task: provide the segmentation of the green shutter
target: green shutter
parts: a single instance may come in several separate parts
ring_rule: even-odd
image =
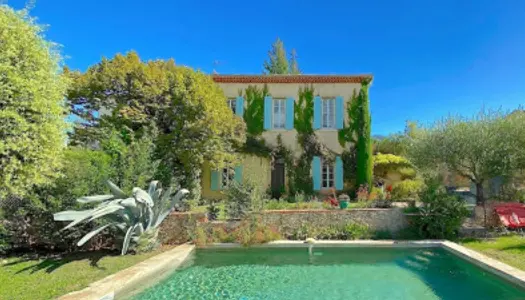
[[[220,175],[219,171],[213,170],[211,172],[211,189],[212,191],[216,191],[220,190]]]
[[[340,156],[337,156],[335,162],[335,189],[339,191],[342,190],[343,190],[344,185],[343,176],[343,164],[342,160]]]
[[[318,192],[321,188],[321,161],[320,157],[316,156],[314,156],[312,162],[312,173],[313,185],[313,189]]]
[[[242,183],[243,173],[243,166],[236,166],[234,172],[235,170],[234,179],[235,181],[239,183]]]

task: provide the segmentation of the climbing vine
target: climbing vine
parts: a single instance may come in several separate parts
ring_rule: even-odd
[[[269,91],[266,83],[261,89],[256,86],[248,86],[245,91],[245,97],[247,106],[244,115],[244,119],[247,126],[247,134],[249,135],[256,136],[261,135],[264,130],[264,98],[269,95]]]
[[[313,134],[313,130],[314,104],[314,90],[313,86],[307,86],[299,88],[298,97],[298,101],[295,102],[294,107],[294,126],[298,133],[303,134]]]
[[[320,156],[327,160],[335,160],[335,154],[320,142],[315,134],[313,129],[314,105],[314,90],[313,86],[307,86],[299,89],[298,100],[294,108],[295,112],[294,121],[295,127],[297,131],[297,142],[303,151],[294,164],[294,187],[296,191],[309,195],[313,194],[313,182],[311,172],[311,164],[314,156]]]

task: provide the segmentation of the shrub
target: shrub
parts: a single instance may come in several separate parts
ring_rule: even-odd
[[[210,201],[210,202],[207,207],[207,216],[209,221],[214,221],[218,219],[218,216],[220,212],[220,208],[218,207],[214,201]]]
[[[368,225],[357,222],[352,222],[345,225],[331,225],[322,227],[309,225],[310,224],[303,224],[286,236],[288,239],[295,240],[304,240],[308,238],[312,238],[322,240],[345,240],[366,239],[372,236],[370,231]]]
[[[227,216],[231,219],[241,219],[247,216],[249,212],[263,210],[264,196],[258,185],[256,185],[252,180],[246,180],[242,183],[232,182],[226,191],[226,200],[225,211]]]
[[[229,232],[223,227],[213,227],[207,230],[201,226],[198,226],[195,233],[194,243],[198,246],[203,246],[209,243],[228,243],[235,242],[247,247],[247,246],[269,242],[275,240],[281,239],[281,235],[276,228],[262,224],[261,219],[253,216],[249,216],[241,221],[241,223],[233,231]]]
[[[424,183],[420,180],[404,180],[394,184],[391,195],[392,199],[399,200],[416,199]]]
[[[426,181],[426,186],[421,192],[419,197],[423,204],[419,209],[419,215],[414,220],[414,225],[418,228],[420,235],[426,238],[436,238],[440,239],[447,238],[455,238],[461,225],[468,214],[468,210],[459,196],[447,194],[444,188],[440,186],[437,180],[430,179]]]
[[[4,226],[3,223],[0,222],[0,255],[6,254],[10,247],[9,244],[8,234],[7,230]]]

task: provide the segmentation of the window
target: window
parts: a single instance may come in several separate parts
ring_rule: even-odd
[[[234,179],[235,172],[234,169],[230,168],[223,168],[222,172],[221,185],[222,188],[227,188],[229,185]]]
[[[322,128],[335,128],[335,99],[323,99],[322,104]]]
[[[322,183],[322,188],[330,188],[334,187],[334,168],[333,164],[325,161],[323,161],[322,166],[322,179],[321,177]]]
[[[234,114],[236,113],[236,99],[228,99],[227,102],[228,105]]]
[[[273,128],[278,129],[284,129],[285,127],[285,107],[286,103],[285,99],[274,99],[273,102],[273,119],[272,117],[273,123]]]

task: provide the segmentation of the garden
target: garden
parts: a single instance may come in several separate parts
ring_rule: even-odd
[[[334,159],[334,154],[316,138],[312,126],[314,89],[310,85],[300,89],[295,109],[295,125],[298,143],[304,151],[297,157],[279,141],[276,147],[267,146],[262,138],[262,101],[269,92],[266,88],[248,87],[245,91],[247,106],[243,119],[232,114],[222,91],[209,74],[178,65],[172,60],[143,61],[135,51],[103,59],[83,72],[71,70],[64,64],[59,49],[44,37],[43,28],[26,10],[16,11],[5,5],[0,7],[0,153],[0,299],[54,298],[85,287],[90,283],[143,261],[175,246],[162,244],[162,230],[175,214],[183,214],[193,221],[185,240],[201,247],[214,243],[237,243],[248,246],[276,240],[451,239],[523,270],[525,243],[521,236],[494,236],[491,240],[460,239],[459,230],[470,213],[461,197],[446,188],[452,185],[475,185],[477,205],[484,207],[491,201],[524,202],[519,175],[525,168],[525,114],[519,110],[511,113],[482,111],[472,118],[452,116],[425,127],[409,121],[404,132],[381,138],[372,138],[368,95],[369,81],[365,81],[352,97],[347,110],[349,122],[338,132],[339,142],[345,150],[341,155],[344,171],[344,189],[317,193],[312,186],[311,163],[314,155]],[[241,153],[283,160],[290,172],[285,189],[277,192],[261,188],[252,177],[240,183],[233,181],[223,190],[221,199],[204,199],[201,195],[201,175],[204,162],[219,170],[237,162]],[[266,69],[269,74],[299,74],[296,61],[283,59],[282,42],[278,40],[272,47]],[[396,231],[370,223],[362,211],[396,214],[408,226]],[[311,219],[320,218],[319,223],[298,221],[287,227],[274,220],[280,212],[312,214]],[[502,188],[497,193],[485,194],[487,182],[496,177],[504,178]],[[190,218],[203,214],[203,221]]]

